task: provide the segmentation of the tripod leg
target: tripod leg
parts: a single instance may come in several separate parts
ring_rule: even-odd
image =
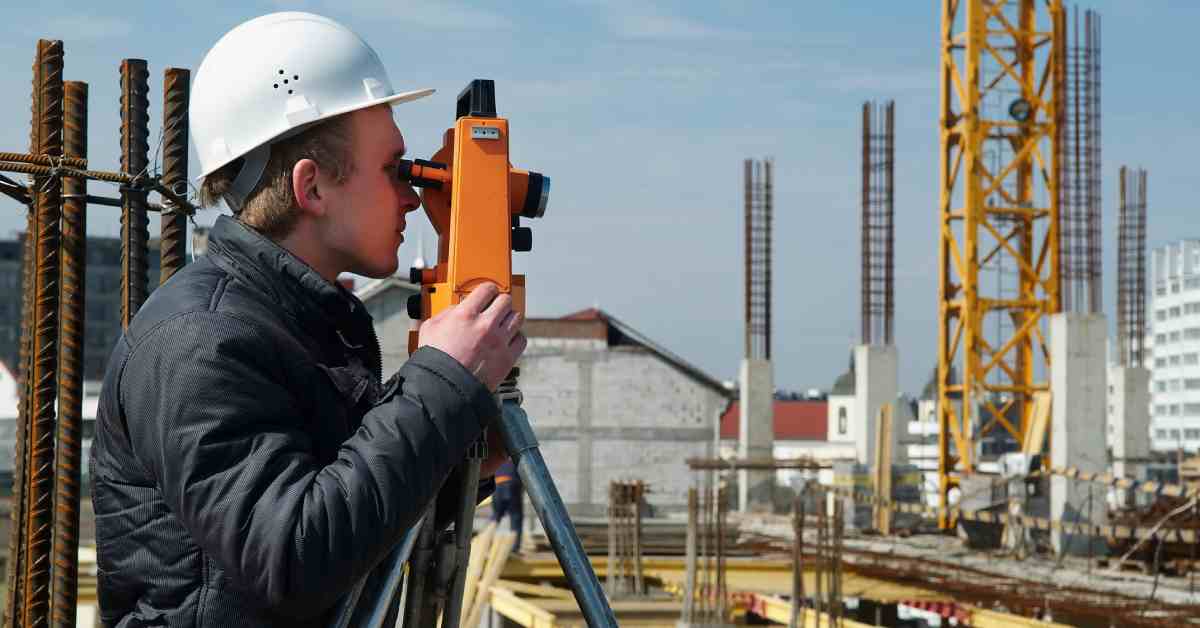
[[[462,479],[459,509],[455,520],[454,541],[454,562],[455,566],[453,580],[443,613],[442,628],[460,628],[464,600],[465,582],[470,552],[480,475],[481,462],[487,458],[486,431],[473,446],[462,466]]]
[[[504,400],[498,424],[507,450],[511,457],[561,566],[585,620],[590,628],[617,628],[617,622],[574,528],[540,451],[526,413],[514,400]]]
[[[426,595],[425,587],[429,573],[433,568],[434,554],[437,548],[437,535],[435,522],[436,514],[436,500],[426,513],[417,538],[405,587],[407,601],[404,611],[404,626],[416,626],[425,625],[421,621],[430,619],[422,616],[426,608],[424,602]]]

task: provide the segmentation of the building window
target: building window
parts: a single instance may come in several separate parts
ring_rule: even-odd
[[[1176,429],[1171,429],[1170,432],[1170,438],[1174,440],[1179,440],[1180,438],[1180,430]]]
[[[845,407],[840,407],[838,414],[838,433],[843,435],[847,433],[848,429],[848,422],[847,411]]]
[[[1167,409],[1166,405],[1156,405],[1154,413],[1160,416],[1167,414]]]
[[[1176,306],[1169,309],[1169,316],[1172,318],[1176,318],[1180,316],[1181,312],[1180,307]]]
[[[1180,331],[1174,331],[1169,333],[1168,338],[1170,342],[1178,342],[1180,339]]]
[[[1166,310],[1158,310],[1156,313],[1156,320],[1161,322],[1167,320],[1167,314]]]
[[[1174,355],[1169,357],[1169,364],[1172,366],[1176,366],[1180,364],[1181,357],[1178,355]]]
[[[1169,408],[1168,414],[1171,416],[1178,416],[1180,412],[1180,404],[1170,404],[1168,408]]]
[[[1183,413],[1187,416],[1200,417],[1200,403],[1183,403]]]
[[[1158,367],[1164,367],[1168,364],[1166,358],[1164,358],[1160,357],[1155,359],[1155,366]]]
[[[1155,392],[1165,393],[1167,390],[1167,380],[1160,380],[1155,383]]]
[[[1200,278],[1193,277],[1185,280],[1185,288],[1190,290],[1200,288]]]
[[[1195,365],[1200,364],[1200,354],[1194,353],[1189,353],[1182,356],[1182,361],[1183,365]]]
[[[1183,386],[1184,390],[1200,390],[1200,378],[1190,378],[1183,380]]]
[[[1156,429],[1156,438],[1161,440],[1167,438],[1167,430],[1163,429]]]
[[[1189,329],[1184,330],[1184,337],[1191,340],[1200,339],[1200,327],[1187,328]]]

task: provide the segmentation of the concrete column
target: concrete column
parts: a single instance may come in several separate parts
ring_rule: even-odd
[[[878,412],[883,404],[895,402],[898,395],[898,352],[894,345],[859,345],[854,348],[855,374],[855,405],[852,419],[856,424],[853,429],[857,461],[861,464],[869,465],[873,463]],[[901,426],[892,432],[897,435],[906,428]],[[900,449],[893,446],[893,451]]]
[[[1051,438],[1051,464],[1057,467],[1074,467],[1086,472],[1102,472],[1108,467],[1105,437],[1106,355],[1107,322],[1102,314],[1063,313],[1050,316],[1049,336],[1050,346],[1050,380],[1052,399]],[[1108,521],[1104,488],[1056,476],[1050,482],[1050,518],[1064,522],[1085,521],[1103,525]],[[1103,539],[1074,537],[1059,531],[1052,531],[1052,544],[1056,553],[1089,554],[1089,544],[1096,553],[1104,551]]]
[[[1109,403],[1111,408],[1108,439],[1112,454],[1114,476],[1145,480],[1145,462],[1137,462],[1148,457],[1150,453],[1150,411],[1150,370],[1140,367],[1111,366],[1108,371]],[[1117,500],[1121,506],[1130,504],[1131,495],[1119,495]]]
[[[769,361],[757,359],[743,359],[740,370],[739,431],[738,456],[744,458],[768,458],[773,456],[773,395],[774,391],[772,366]],[[744,471],[739,471],[738,505],[741,512],[770,511],[772,506],[774,475],[771,471]]]

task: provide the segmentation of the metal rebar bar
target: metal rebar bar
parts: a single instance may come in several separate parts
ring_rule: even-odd
[[[148,209],[160,212],[178,212],[190,215],[196,213],[197,207],[186,199],[186,195],[177,195],[153,177],[146,175],[137,177],[121,172],[113,172],[90,170],[81,170],[65,166],[53,167],[0,160],[0,172],[9,172],[41,176],[71,176],[112,183],[122,184],[131,189],[158,192],[169,205],[168,209],[158,204],[148,204]],[[119,200],[115,206],[108,197],[90,197],[88,203],[121,207]]]
[[[870,199],[872,163],[871,140],[871,104],[864,101],[861,111],[862,122],[861,169],[861,214],[860,247],[860,273],[861,343],[868,345],[872,343],[872,334],[871,325],[873,308],[871,284],[872,269],[870,263],[871,253],[870,227],[872,220]]]
[[[32,154],[9,152],[0,152],[0,161],[7,162],[16,162],[48,166],[70,166],[68,167],[87,169],[87,159],[66,157],[60,158],[52,158],[48,156],[40,154]]]
[[[31,401],[30,374],[32,369],[31,358],[35,293],[34,269],[35,263],[34,236],[37,232],[37,214],[32,206],[27,206],[27,228],[22,237],[22,259],[21,292],[22,296],[18,375],[18,419],[16,429],[14,460],[13,493],[10,508],[10,533],[6,577],[7,585],[5,611],[5,625],[14,628],[21,626],[23,604],[25,527],[24,523],[27,510],[26,491],[28,465],[27,456],[29,450],[27,425],[30,419]],[[34,94],[35,112],[38,92],[35,85]]]
[[[121,285],[121,314],[122,328],[126,329],[146,299],[148,288],[148,268],[147,255],[148,233],[147,198],[146,191],[125,186],[122,190],[121,245],[122,278]],[[148,73],[146,61],[139,59],[124,59],[120,67],[121,97],[121,170],[135,177],[145,176],[149,163]]]
[[[744,309],[744,343],[745,357],[750,358],[753,354],[752,342],[753,332],[752,303],[754,275],[753,271],[752,214],[753,200],[752,196],[753,164],[752,160],[746,159],[743,164],[744,176]]]
[[[167,68],[164,73],[163,91],[164,95],[162,155],[163,163],[162,184],[176,194],[187,197],[188,145],[188,110],[190,73],[187,69]],[[161,214],[160,254],[161,258],[160,285],[165,283],[186,264],[186,243],[187,217],[179,211]]]
[[[82,402],[86,260],[86,179],[68,177],[63,179],[62,231],[60,244],[61,282],[62,294],[60,308],[61,331],[59,361],[59,409],[55,515],[54,522],[54,576],[52,621],[55,628],[74,628],[76,619],[81,478]],[[86,83],[72,81],[64,83],[63,148],[66,157],[87,161],[87,110],[88,88]]]
[[[35,329],[32,348],[32,369],[33,406],[30,412],[27,499],[25,554],[24,625],[43,626],[49,623],[51,602],[51,565],[53,544],[56,419],[56,407],[59,331],[59,301],[61,289],[59,274],[59,253],[61,210],[61,179],[54,177],[36,178],[38,226],[35,247]],[[38,43],[39,61],[36,74],[40,95],[38,99],[38,153],[54,157],[63,155],[63,84],[62,80],[63,54],[62,41],[41,39]]]

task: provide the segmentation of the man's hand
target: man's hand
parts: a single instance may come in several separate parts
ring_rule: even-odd
[[[494,391],[505,378],[527,346],[527,339],[519,332],[524,318],[512,309],[511,296],[501,293],[495,284],[485,283],[475,289],[457,305],[449,308],[421,324],[418,337],[418,346],[428,345],[447,353],[475,375],[489,390]]]

